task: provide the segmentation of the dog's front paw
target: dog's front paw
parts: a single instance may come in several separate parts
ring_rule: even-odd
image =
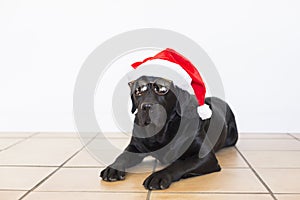
[[[146,189],[151,190],[157,190],[166,189],[170,186],[172,182],[172,178],[171,175],[165,172],[156,172],[152,174],[147,178],[146,178],[143,184]]]
[[[118,170],[113,168],[110,166],[108,166],[108,167],[101,171],[100,176],[104,181],[108,181],[110,182],[114,181],[123,180],[125,179],[125,170],[123,171]]]

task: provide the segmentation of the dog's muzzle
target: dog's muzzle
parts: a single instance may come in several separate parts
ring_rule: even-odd
[[[165,125],[167,114],[166,116],[166,111],[163,106],[159,105],[161,104],[146,103],[142,103],[141,105],[141,109],[138,111],[138,115],[140,123],[139,125],[142,126],[146,126],[150,124],[154,124],[156,126],[161,127]]]

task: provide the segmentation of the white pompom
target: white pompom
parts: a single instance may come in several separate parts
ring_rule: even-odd
[[[203,120],[211,118],[212,114],[212,112],[210,108],[207,104],[205,104],[203,105],[198,107],[197,110],[198,113],[201,119]]]

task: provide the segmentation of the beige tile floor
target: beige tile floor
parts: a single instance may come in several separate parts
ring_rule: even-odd
[[[221,172],[183,180],[172,184],[169,189],[161,191],[146,191],[142,185],[143,181],[151,172],[156,171],[164,167],[152,158],[146,158],[143,163],[131,169],[129,173],[124,181],[109,183],[101,181],[99,177],[99,172],[120,153],[129,140],[129,136],[125,134],[109,133],[95,137],[95,133],[86,133],[81,140],[78,134],[69,132],[55,133],[18,133],[0,133],[0,200],[23,199],[27,200],[44,199],[61,199],[66,200],[71,199],[75,200],[84,199],[125,199],[191,199],[238,200],[242,199],[247,200],[255,199],[260,200],[300,200],[300,134],[283,134],[249,133],[240,134],[240,139],[236,147],[224,149],[218,152],[217,156],[222,168]],[[108,146],[103,145],[107,142]]]

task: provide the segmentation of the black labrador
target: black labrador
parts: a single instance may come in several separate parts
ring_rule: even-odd
[[[132,107],[132,114],[136,111],[132,136],[130,143],[121,155],[117,157],[114,163],[103,170],[100,175],[104,181],[116,181],[124,179],[126,169],[140,163],[147,156],[152,156],[161,162],[169,166],[159,171],[153,173],[145,180],[143,184],[145,188],[151,190],[168,188],[172,183],[181,179],[210,173],[220,171],[221,169],[216,158],[215,153],[222,148],[236,145],[238,137],[237,127],[234,115],[227,103],[220,99],[215,97],[206,98],[204,103],[208,104],[212,111],[212,115],[211,119],[204,120],[200,119],[197,110],[198,103],[195,96],[180,88],[173,84],[173,82],[159,77],[143,76],[138,79],[129,83],[131,91]]]

